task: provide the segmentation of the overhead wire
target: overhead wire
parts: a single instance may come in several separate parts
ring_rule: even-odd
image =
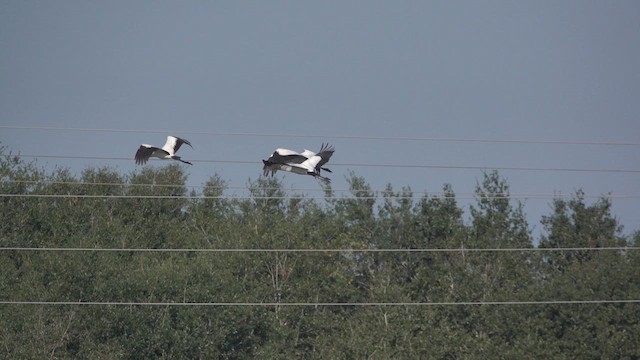
[[[0,251],[43,252],[113,252],[146,253],[262,253],[482,253],[486,252],[497,253],[555,252],[604,251],[631,251],[640,250],[640,247],[630,246],[620,246],[616,247],[569,247],[543,248],[539,247],[521,248],[423,248],[334,248],[309,249],[297,248],[282,248],[278,249],[262,248],[145,248],[94,248],[50,247],[0,247]]]
[[[0,198],[38,198],[42,199],[51,198],[96,199],[162,199],[185,200],[382,200],[386,199],[378,196],[358,196],[354,197],[336,196],[326,196],[318,197],[299,195],[267,196],[253,195],[223,195],[219,196],[201,195],[196,196],[186,195],[133,195],[129,194],[123,195],[81,194],[38,194],[28,193],[22,194],[0,193]],[[465,196],[436,196],[436,198],[447,198],[461,200],[484,199],[517,199],[532,200],[537,199],[544,200],[561,199],[550,194],[524,194],[522,195],[491,195],[485,196],[481,195]],[[584,196],[583,198],[599,198],[622,200],[629,200],[640,199],[640,195],[612,195],[608,196]],[[391,200],[418,200],[413,196],[393,196],[388,198]]]
[[[365,167],[390,168],[438,169],[475,170],[492,170],[515,171],[537,171],[560,172],[581,172],[604,173],[640,173],[640,169],[592,168],[549,167],[533,167],[501,166],[453,165],[448,165],[436,164],[432,165],[426,164],[401,164],[369,163],[332,163],[332,166],[347,167]],[[103,160],[132,161],[132,158],[118,157],[80,156],[46,155],[47,154],[21,154],[17,156],[28,158],[82,159],[91,160]],[[199,163],[249,164],[254,165],[261,164],[261,161],[245,160],[224,160],[190,159],[190,162]]]
[[[527,305],[531,306],[538,305],[590,305],[613,304],[636,304],[640,303],[640,299],[600,299],[596,300],[546,300],[536,301],[532,300],[528,301],[471,301],[449,302],[120,302],[98,301],[40,301],[0,300],[0,305],[36,305],[59,306],[125,306],[129,307],[133,306],[166,307],[228,307],[232,306],[241,307],[383,307],[390,306],[413,307],[467,306],[486,306]]]
[[[485,198],[492,199],[552,199],[573,198],[577,196],[588,199],[636,199],[640,198],[640,194],[589,194],[533,193],[483,194],[472,192],[453,193],[418,191],[407,190],[405,195],[405,190],[396,191],[385,189],[367,189],[363,190],[347,189],[309,188],[259,187],[224,185],[209,186],[205,185],[169,184],[100,182],[40,180],[20,180],[11,179],[0,181],[1,184],[53,185],[62,185],[66,187],[100,187],[108,186],[126,188],[173,188],[234,190],[255,191],[279,191],[284,193],[307,192],[321,192],[326,194],[318,197],[301,194],[289,195],[271,195],[267,196],[230,194],[213,196],[200,194],[193,195],[141,195],[123,194],[119,195],[113,194],[108,195],[80,193],[52,194],[42,194],[34,193],[35,189],[25,193],[0,193],[0,197],[55,198],[105,198],[184,199],[327,199],[390,199],[394,200],[411,199],[416,199],[414,195],[425,195],[431,198],[471,199]],[[359,196],[358,193],[376,194],[372,196]],[[341,194],[341,196],[335,195],[328,195],[327,192]],[[355,197],[344,197],[346,193]]]
[[[0,305],[29,305],[52,306],[104,306],[193,307],[228,307],[232,306],[249,307],[370,307],[402,306],[407,307],[460,306],[514,306],[527,305],[531,306],[544,305],[586,305],[609,304],[635,304],[640,303],[640,299],[598,299],[594,300],[538,300],[516,301],[463,301],[441,302],[185,302],[140,302],[126,301],[122,302],[114,301],[45,301],[23,300],[0,300]],[[614,251],[640,250],[640,247],[576,248],[526,248],[468,249],[464,248],[456,249],[107,249],[85,248],[0,248],[0,251],[101,251],[132,252],[224,252],[266,252],[270,253],[287,252],[312,252],[316,253],[337,252],[478,252],[497,251],[501,252],[550,251],[579,251],[583,250],[596,251]]]
[[[500,143],[531,144],[583,145],[612,146],[640,146],[639,142],[599,141],[550,140],[512,139],[461,138],[412,137],[394,136],[352,135],[323,134],[325,135],[290,133],[243,132],[198,131],[170,130],[132,129],[96,128],[64,127],[30,126],[16,125],[0,125],[0,128],[19,130],[34,130],[68,132],[101,132],[124,133],[144,133],[198,135],[221,136],[264,137],[314,138],[327,139],[356,140],[380,140],[403,141],[446,142]]]
[[[11,179],[0,181],[0,184],[20,184],[49,186],[54,185],[61,185],[71,187],[95,187],[148,188],[171,188],[206,189],[257,191],[280,191],[286,193],[304,192],[319,193],[335,193],[353,195],[362,193],[369,194],[379,194],[390,199],[415,199],[414,195],[426,195],[432,198],[470,199],[480,198],[501,199],[552,199],[573,198],[579,195],[572,193],[520,193],[498,194],[479,194],[475,192],[459,192],[451,193],[406,190],[410,195],[405,197],[405,190],[371,189],[296,188],[274,187],[269,186],[263,187],[240,186],[227,184],[213,185],[167,184],[115,182],[60,181],[54,180],[22,180]],[[199,194],[195,196],[159,196],[159,198],[225,199],[224,198],[242,199],[256,198],[252,195],[230,195],[210,196]],[[599,199],[603,198],[612,199],[633,199],[640,198],[640,194],[587,194],[581,193],[579,197],[589,199]],[[303,199],[346,199],[343,197],[326,195],[321,197],[310,197],[299,194],[284,196],[271,196],[267,198],[282,199],[296,198]],[[68,194],[58,194],[62,197],[81,197],[85,195],[110,197],[114,195]],[[359,196],[355,199],[378,199],[378,196]],[[4,194],[0,193],[0,197],[5,196],[18,197],[22,194]],[[37,196],[32,191],[23,195]],[[57,194],[42,194],[50,197]],[[149,194],[147,198],[154,196]]]

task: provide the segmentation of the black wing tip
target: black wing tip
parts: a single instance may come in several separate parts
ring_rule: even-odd
[[[174,136],[179,141],[187,145],[188,145],[193,148],[192,144],[186,139],[180,137]]]
[[[147,162],[148,158],[145,158],[144,153],[145,150],[149,149],[149,148],[143,145],[140,145],[134,157],[135,163],[138,165],[143,165]]]
[[[330,143],[323,143],[322,142],[321,147],[319,152],[324,152],[322,151],[330,152],[334,152],[335,150],[334,146],[329,144]]]

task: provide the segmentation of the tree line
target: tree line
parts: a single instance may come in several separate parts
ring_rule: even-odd
[[[553,199],[550,213],[540,219],[545,235],[533,240],[523,205],[510,198],[508,183],[496,172],[488,172],[477,187],[467,220],[451,186],[443,185],[443,194],[415,196],[408,187],[374,192],[365,179],[352,172],[349,177],[350,196],[337,197],[328,186],[322,199],[288,195],[278,178],[249,180],[249,197],[226,196],[227,184],[218,174],[211,177],[199,192],[189,191],[182,166],[147,167],[127,175],[108,167],[84,169],[78,176],[63,167],[49,173],[1,148],[0,169],[0,273],[0,354],[7,358],[89,358],[93,359],[194,358],[333,358],[356,359],[425,358],[442,359],[477,358],[640,359],[640,303],[603,301],[640,299],[640,250],[619,248],[639,246],[640,233],[625,236],[611,211],[611,201],[605,197],[589,203],[579,190],[573,197]],[[57,249],[277,249],[283,251],[53,251]],[[455,251],[413,251],[417,249],[460,249]],[[27,250],[23,248],[46,248],[50,251]]]

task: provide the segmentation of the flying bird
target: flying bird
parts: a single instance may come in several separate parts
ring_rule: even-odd
[[[318,156],[321,158],[316,166],[316,170],[319,175],[320,170],[324,170],[330,173],[333,173],[330,169],[322,167],[324,165],[329,161],[335,150],[334,147],[323,143],[321,146],[320,151],[317,153],[305,149],[301,155],[305,156],[309,159],[314,156]]]
[[[316,165],[322,159],[318,156],[314,156],[301,163],[283,163],[285,164],[271,162],[268,160],[263,160],[264,165],[263,170],[264,175],[267,176],[270,172],[272,176],[279,170],[290,172],[303,175],[310,175],[323,182],[326,184],[330,183],[331,180],[328,178],[320,175],[315,169]]]
[[[148,161],[150,157],[156,157],[165,160],[176,160],[191,165],[193,164],[180,158],[182,157],[175,155],[175,154],[183,144],[186,144],[193,148],[191,144],[188,140],[172,136],[168,136],[165,145],[161,148],[156,147],[148,144],[141,144],[135,155],[135,160],[136,164],[144,164]]]
[[[323,167],[330,159],[334,152],[334,148],[328,145],[322,144],[320,151],[317,153],[306,149],[301,153],[296,152],[288,149],[281,148],[277,148],[271,156],[267,160],[263,160],[263,175],[267,177],[270,173],[272,177],[278,170],[290,172],[303,175],[310,175],[326,184],[330,182],[330,179],[321,175],[321,169],[330,172],[332,171]]]

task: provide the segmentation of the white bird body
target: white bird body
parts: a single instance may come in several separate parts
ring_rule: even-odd
[[[302,163],[309,158],[299,153],[292,150],[281,148],[277,148],[271,156],[270,155],[269,161],[280,164],[291,163]]]
[[[290,172],[303,175],[310,175],[326,183],[330,183],[330,179],[320,175],[321,170],[331,171],[321,166],[328,162],[334,151],[333,147],[323,144],[319,153],[314,152],[306,149],[301,153],[296,152],[288,149],[281,148],[277,148],[271,156],[267,160],[263,160],[263,172],[264,176],[271,174],[272,177],[278,170]]]
[[[165,160],[176,160],[191,165],[193,164],[180,158],[180,156],[175,155],[183,143],[192,147],[191,143],[188,140],[172,136],[168,136],[165,145],[161,148],[147,144],[141,144],[135,155],[135,160],[136,164],[144,164],[148,161],[150,157],[154,157]]]
[[[331,170],[321,167],[329,161],[334,152],[334,147],[323,143],[318,153],[305,149],[301,155],[302,155],[310,159],[315,156],[319,156],[321,158],[316,165],[316,170],[319,174],[321,169],[329,172],[333,172]]]
[[[312,156],[316,155],[316,153],[310,150],[306,149],[301,153],[301,155],[306,157],[308,158]]]

